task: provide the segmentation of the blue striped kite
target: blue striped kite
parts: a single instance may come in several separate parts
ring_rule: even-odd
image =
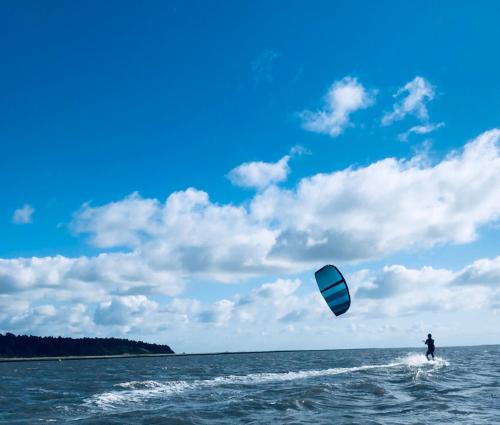
[[[351,302],[350,296],[346,281],[339,270],[334,265],[326,265],[314,273],[320,291],[325,300],[332,311],[337,316],[338,316],[344,313],[349,309]]]

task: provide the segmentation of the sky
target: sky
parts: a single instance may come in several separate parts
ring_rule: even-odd
[[[209,2],[196,1],[12,2],[0,4],[0,332],[73,336],[114,336],[168,344],[177,352],[418,346],[430,331],[438,345],[500,344],[500,57],[498,53],[500,4],[494,1],[380,2],[339,1]],[[352,295],[351,309],[340,318],[333,315],[317,290],[313,272],[326,264],[336,264],[346,276]]]

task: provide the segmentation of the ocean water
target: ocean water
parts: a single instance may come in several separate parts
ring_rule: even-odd
[[[432,423],[469,424],[500,424],[500,346],[438,348],[436,361],[427,361],[419,349],[376,349],[284,352],[96,360],[0,363],[0,424],[70,423],[81,424],[326,424],[424,424]]]

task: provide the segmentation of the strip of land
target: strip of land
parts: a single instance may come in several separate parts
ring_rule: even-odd
[[[176,354],[123,354],[119,355],[113,355],[91,356],[70,356],[48,357],[18,357],[0,358],[0,362],[15,362],[38,361],[50,361],[83,360],[106,359],[132,358],[145,357],[162,357],[173,356]]]
[[[261,354],[272,353],[305,352],[342,351],[373,350],[386,350],[390,349],[399,350],[406,349],[411,350],[422,351],[421,347],[395,347],[389,348],[371,347],[366,348],[332,349],[289,350],[270,350],[260,351],[212,352],[190,353],[151,354],[128,354],[112,355],[90,356],[75,356],[33,357],[0,357],[0,363],[5,362],[53,361],[82,360],[94,360],[119,359],[153,357],[181,357],[204,356],[235,355]],[[459,346],[461,347],[495,347],[500,344],[481,344],[479,345]],[[458,346],[443,346],[442,348],[457,348]]]
[[[90,356],[63,356],[19,357],[0,357],[0,362],[14,362],[37,361],[55,361],[78,360],[89,360],[112,359],[140,358],[143,357],[176,357],[199,356],[237,355],[246,354],[284,353],[302,351],[334,351],[330,349],[324,349],[316,350],[274,350],[260,351],[214,352],[186,353],[154,354],[128,354],[112,355]]]
[[[167,345],[109,337],[104,338],[96,337],[91,338],[87,337],[80,338],[62,337],[22,335],[15,335],[8,332],[4,335],[0,333],[0,361],[27,361],[34,360],[38,361],[66,359],[64,360],[134,357],[174,354],[173,350]]]
[[[142,357],[173,357],[196,356],[228,355],[249,354],[275,353],[278,352],[293,352],[298,350],[270,350],[272,351],[253,351],[231,352],[218,352],[196,353],[183,353],[179,354],[175,353],[165,354],[129,354],[113,355],[91,356],[58,356],[50,357],[46,356],[36,357],[0,357],[0,362],[15,362],[38,361],[56,361],[79,360],[89,360],[112,359],[139,358]],[[299,350],[300,351],[326,351],[324,350]]]

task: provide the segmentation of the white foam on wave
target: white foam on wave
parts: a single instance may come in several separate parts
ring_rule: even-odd
[[[400,366],[401,362],[377,365],[368,365],[356,367],[344,368],[332,368],[328,369],[278,373],[274,372],[264,373],[258,373],[243,375],[234,375],[220,376],[205,380],[181,381],[168,381],[162,382],[149,380],[147,381],[132,381],[114,385],[124,390],[105,392],[94,396],[87,400],[87,404],[96,406],[103,409],[113,409],[125,404],[132,403],[137,403],[152,398],[172,395],[184,392],[184,391],[226,385],[251,385],[275,382],[291,381],[359,371],[372,369],[376,369]]]
[[[159,386],[157,385],[162,385],[158,382],[153,380],[148,380],[146,381],[133,381],[122,383],[116,384],[115,387],[118,387],[128,389],[134,389],[151,388],[155,388]]]
[[[449,362],[443,358],[436,356],[434,359],[430,360],[427,359],[426,356],[420,353],[409,353],[404,357],[400,359],[402,364],[411,367],[417,367],[430,366],[435,369],[444,367],[449,366]]]
[[[445,360],[439,357],[432,361],[428,361],[423,354],[411,353],[391,363],[375,365],[364,365],[355,367],[335,368],[290,372],[278,372],[256,373],[244,375],[234,375],[218,376],[211,379],[187,381],[167,381],[161,382],[152,380],[144,381],[132,381],[114,385],[121,390],[105,392],[94,396],[87,400],[87,404],[104,409],[113,409],[125,404],[141,402],[156,397],[163,397],[181,393],[186,391],[228,385],[253,385],[266,383],[291,381],[335,375],[375,369],[385,369],[405,366],[420,370],[425,366],[429,366],[433,369],[441,368],[450,364]]]
[[[111,391],[98,394],[85,401],[87,405],[96,406],[106,410],[115,408],[127,403],[138,403],[155,397],[166,396],[182,392],[190,389],[194,389],[197,386],[185,381],[168,381],[164,383],[156,381],[132,381],[124,383],[116,384],[117,387],[125,388],[125,390],[117,391]]]
[[[401,363],[408,368],[414,372],[413,381],[419,381],[424,380],[431,376],[438,370],[444,367],[449,366],[449,362],[441,357],[436,356],[433,360],[428,360],[426,356],[422,354],[418,353],[408,353],[405,357],[401,359]]]

